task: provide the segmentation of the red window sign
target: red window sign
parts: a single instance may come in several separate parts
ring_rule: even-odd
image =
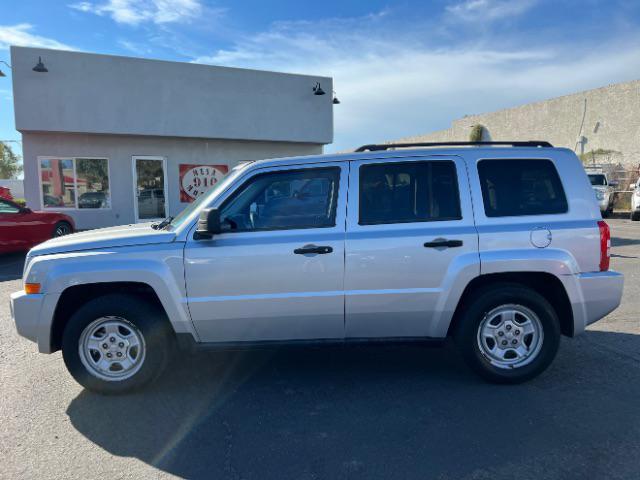
[[[228,165],[203,165],[179,164],[180,190],[180,201],[184,203],[191,203],[202,194],[206,192],[225,176],[228,171]]]

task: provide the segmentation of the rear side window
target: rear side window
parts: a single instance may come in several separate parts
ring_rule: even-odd
[[[498,160],[483,160],[478,163],[478,169],[486,217],[522,216],[527,215],[557,214],[567,212],[568,208],[566,197],[559,177],[555,167],[551,161],[547,160],[502,159]]]
[[[360,168],[359,208],[359,224],[364,225],[452,220],[461,218],[457,176],[454,162],[449,161],[418,161],[365,165]]]

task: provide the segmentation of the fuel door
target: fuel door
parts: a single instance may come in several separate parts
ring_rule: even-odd
[[[545,248],[551,244],[552,238],[552,233],[548,228],[544,227],[535,227],[530,233],[530,240],[532,245],[537,248]]]

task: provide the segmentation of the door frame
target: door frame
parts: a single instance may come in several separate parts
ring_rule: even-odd
[[[165,203],[164,210],[165,208],[165,216],[169,215],[168,175],[167,168],[167,158],[164,156],[134,155],[132,157],[132,168],[133,190],[134,223],[143,223],[163,220],[163,218],[140,219],[138,210],[137,183],[138,177],[136,168],[137,160],[162,160],[163,176],[163,183]]]

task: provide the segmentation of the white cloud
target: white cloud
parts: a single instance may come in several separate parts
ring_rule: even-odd
[[[73,50],[73,48],[61,42],[32,33],[33,25],[26,23],[9,26],[0,26],[0,49],[6,49],[11,45],[31,47],[47,48],[63,50]]]
[[[451,121],[466,114],[486,112],[621,81],[635,79],[640,68],[640,38],[626,38],[617,43],[581,48],[567,44],[552,47],[538,42],[527,42],[538,46],[520,48],[504,39],[484,40],[480,46],[461,44],[442,47],[427,44],[424,39],[425,25],[386,34],[374,24],[364,24],[360,21],[349,24],[341,21],[333,24],[279,24],[270,30],[238,40],[233,48],[215,51],[210,55],[197,58],[194,62],[328,76],[334,78],[334,88],[341,103],[335,107],[335,142],[328,151],[347,149],[362,144],[414,135],[449,127]],[[371,31],[380,30],[374,37]]]
[[[462,2],[445,8],[449,14],[456,19],[467,21],[474,21],[483,22],[518,16],[524,13],[536,4],[536,0],[466,0]]]
[[[108,0],[104,2],[96,2],[82,1],[68,6],[82,12],[110,16],[115,22],[134,26],[141,23],[150,22],[157,24],[180,23],[186,23],[200,16],[204,10],[200,0]],[[214,11],[220,14],[221,11]]]

